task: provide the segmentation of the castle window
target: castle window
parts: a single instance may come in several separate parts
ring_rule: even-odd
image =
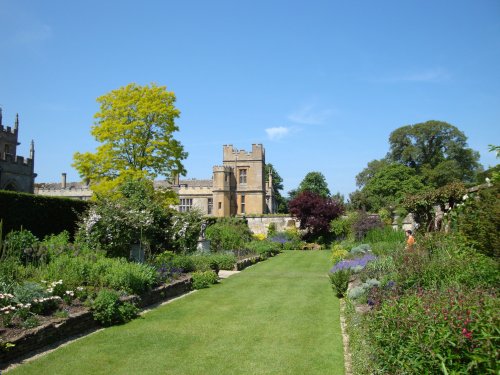
[[[218,202],[218,209],[221,210],[222,208],[222,202]]]
[[[245,214],[245,195],[241,195],[240,204],[241,214]]]
[[[182,198],[180,199],[179,210],[181,212],[187,212],[191,209],[193,201],[191,198]]]
[[[213,200],[212,198],[208,198],[208,206],[207,213],[208,215],[212,214],[213,208]]]
[[[240,169],[239,172],[239,183],[242,184],[246,184],[247,182],[247,170],[245,169]]]
[[[8,154],[10,153],[10,148],[8,144],[6,144],[5,147],[5,153]]]

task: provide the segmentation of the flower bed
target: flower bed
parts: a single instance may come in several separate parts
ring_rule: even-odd
[[[14,345],[0,351],[0,361],[4,367],[7,363],[39,349],[57,343],[61,343],[69,337],[90,332],[100,326],[94,319],[92,311],[88,308],[76,302],[71,305],[67,305],[63,308],[68,312],[68,317],[64,318],[59,318],[52,316],[42,316],[40,321],[41,325],[31,329],[11,328],[7,328],[0,332],[2,341]],[[186,293],[191,290],[191,276],[184,276],[171,283],[159,286],[139,296],[135,295],[128,296],[122,299],[124,301],[135,301],[139,307],[144,307],[161,302]]]

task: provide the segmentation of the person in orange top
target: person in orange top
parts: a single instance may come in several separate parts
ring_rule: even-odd
[[[414,243],[415,245],[415,240],[412,234],[412,231],[410,230],[406,230],[405,234],[407,238],[406,245],[406,249],[408,250],[412,250],[413,248]]]

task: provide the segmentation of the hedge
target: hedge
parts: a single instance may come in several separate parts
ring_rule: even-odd
[[[89,202],[65,198],[49,197],[37,195],[0,190],[0,218],[3,222],[3,234],[5,235],[13,230],[19,230],[22,228],[30,231],[36,236],[41,239],[47,235],[52,234],[57,234],[65,230],[73,237],[76,229],[76,224],[80,215],[87,210],[90,204]]]

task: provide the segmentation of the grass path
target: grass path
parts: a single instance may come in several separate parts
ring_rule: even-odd
[[[326,275],[329,265],[327,252],[313,251],[309,252],[289,252],[254,266],[210,288],[193,293],[170,304],[164,305],[125,325],[113,327],[103,330],[14,369],[8,374],[128,374],[339,374],[343,374],[343,353],[339,319],[339,301],[334,297]]]

